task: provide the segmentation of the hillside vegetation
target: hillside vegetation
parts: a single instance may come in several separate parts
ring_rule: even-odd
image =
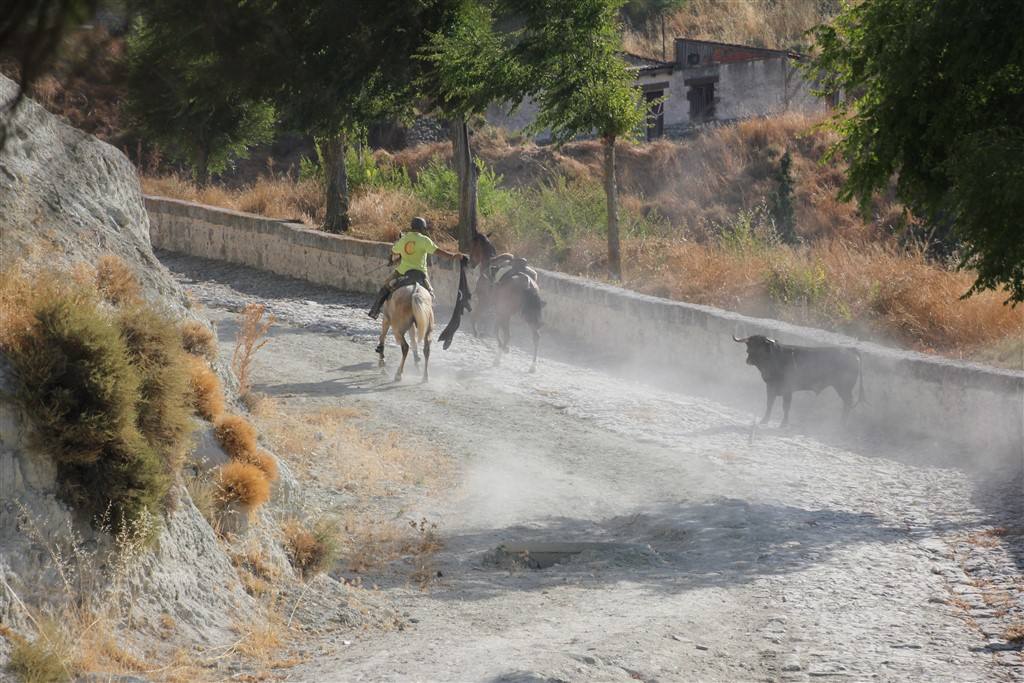
[[[878,199],[864,217],[855,205],[835,199],[845,169],[838,163],[821,161],[832,137],[805,116],[790,115],[711,129],[695,139],[622,146],[619,154],[623,212],[624,285],[638,291],[846,332],[926,351],[1019,367],[1024,325],[1024,311],[1006,306],[997,292],[960,300],[973,279],[925,256],[928,245],[913,218],[891,196]],[[599,279],[604,277],[604,201],[600,186],[600,146],[588,140],[558,148],[534,145],[490,128],[476,136],[476,149],[482,160],[480,199],[483,227],[502,249],[524,255],[539,265]],[[441,240],[452,244],[456,218],[456,178],[448,163],[450,144],[421,145],[393,155],[382,152],[352,158],[353,236],[392,241],[413,214],[427,215]],[[302,177],[265,178],[237,191],[214,186],[201,190],[177,176],[143,178],[145,191],[281,218],[300,218],[315,227],[323,215],[314,167],[308,164]],[[786,244],[778,223],[780,194],[787,194],[793,208],[796,243]],[[780,161],[787,151],[791,160],[785,191]]]
[[[680,9],[665,18],[667,58],[672,59],[672,41],[674,37],[684,37],[781,49],[806,49],[811,39],[804,34],[813,27],[827,21],[838,13],[841,4],[840,0],[748,0],[723,2],[719,0],[687,0]],[[635,26],[626,31],[624,48],[631,52],[655,58],[662,58],[661,21],[654,21],[648,26]]]

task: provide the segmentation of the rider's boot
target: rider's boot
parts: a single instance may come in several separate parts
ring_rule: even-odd
[[[377,297],[372,307],[368,312],[370,318],[375,319],[379,316],[381,309],[390,293],[389,287],[383,287],[378,293]]]

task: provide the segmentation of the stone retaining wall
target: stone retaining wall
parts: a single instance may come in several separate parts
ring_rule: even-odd
[[[622,370],[664,385],[734,403],[759,414],[763,409],[764,385],[755,369],[745,365],[744,346],[733,342],[730,335],[766,334],[784,342],[813,345],[830,344],[854,347],[862,353],[867,402],[858,406],[851,424],[858,429],[930,442],[928,449],[950,455],[959,463],[1024,463],[1024,374],[893,349],[827,332],[639,294],[555,272],[540,271],[546,332],[578,342],[583,350],[602,352]],[[170,199],[147,197],[153,247],[237,263],[352,291],[375,292],[386,274],[388,245],[326,234],[295,224]],[[803,426],[834,422],[842,404],[831,389],[817,397],[808,391],[794,395],[792,418]],[[454,301],[456,278],[451,264],[445,261],[432,266],[432,279],[440,303]]]

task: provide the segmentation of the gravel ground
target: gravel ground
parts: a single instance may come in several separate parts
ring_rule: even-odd
[[[434,348],[430,384],[421,385],[411,364],[401,385],[389,381],[400,353],[391,340],[387,376],[375,366],[376,325],[365,316],[368,298],[236,266],[162,253],[159,257],[218,324],[223,343],[231,344],[233,309],[260,300],[280,320],[255,369],[256,389],[285,402],[361,407],[369,428],[403,431],[413,443],[428,443],[453,455],[455,472],[445,494],[402,501],[406,512],[437,521],[446,545],[436,560],[441,576],[425,591],[394,580],[381,588],[405,621],[401,630],[353,632],[340,627],[308,644],[309,660],[282,674],[291,680],[465,680],[482,681],[699,680],[806,680],[825,676],[850,679],[992,681],[1024,680],[1021,642],[1008,640],[1012,626],[1024,627],[1024,525],[1022,464],[988,474],[921,465],[928,454],[887,447],[877,435],[871,441],[840,430],[812,430],[765,428],[750,440],[751,414],[706,399],[660,389],[603,370],[545,337],[539,371],[528,375],[528,355],[516,350],[500,368],[492,368],[492,342],[460,334],[449,352]],[[535,543],[600,542],[563,563],[542,569],[493,562],[497,545]]]

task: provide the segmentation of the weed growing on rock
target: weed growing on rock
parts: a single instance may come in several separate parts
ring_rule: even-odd
[[[270,493],[270,486],[263,472],[253,465],[244,462],[232,461],[220,467],[217,476],[217,487],[216,498],[222,507],[232,504],[238,504],[245,512],[250,513],[268,500]]]
[[[341,525],[335,520],[328,517],[321,517],[310,526],[296,519],[287,520],[282,527],[285,548],[292,565],[305,580],[331,568],[341,555]]]
[[[191,392],[191,401],[193,410],[208,421],[214,421],[222,415],[224,410],[224,398],[220,380],[207,363],[198,357],[191,356],[186,360],[189,373],[189,385]]]
[[[57,683],[70,680],[74,671],[71,653],[72,648],[66,635],[53,620],[48,619],[40,623],[36,637],[30,641],[1,626],[0,634],[4,635],[13,645],[9,656],[8,669],[21,683]]]
[[[237,415],[224,415],[215,421],[214,433],[218,441],[226,453],[232,458],[243,462],[255,458],[257,450],[256,431],[246,419]]]
[[[180,329],[183,348],[186,352],[212,362],[216,360],[218,355],[217,345],[212,331],[203,323],[194,320],[190,320],[183,323]]]
[[[142,297],[142,291],[136,275],[122,259],[112,254],[108,254],[101,257],[97,263],[95,279],[97,289],[105,300],[114,305],[128,305],[141,303]]]

